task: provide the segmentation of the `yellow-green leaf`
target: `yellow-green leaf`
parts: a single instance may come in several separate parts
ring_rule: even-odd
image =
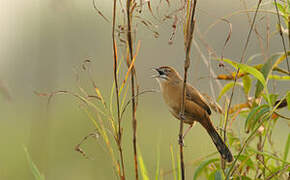
[[[249,93],[251,86],[252,81],[250,77],[251,76],[246,75],[241,79],[243,80],[243,84],[244,92],[246,95],[247,97],[249,94]]]
[[[286,95],[286,99],[288,106],[288,110],[290,110],[290,91],[288,91]]]
[[[245,72],[247,72],[252,75],[260,81],[265,88],[266,85],[266,81],[262,73],[255,68],[247,65],[245,64],[237,64],[238,67]]]
[[[219,158],[214,158],[216,159],[211,159],[203,161],[197,168],[194,173],[193,180],[197,180],[199,175],[200,175],[203,170],[206,169],[207,166],[211,163],[213,163],[220,160]]]
[[[140,166],[140,170],[143,180],[149,180],[148,174],[145,164],[143,160],[142,155],[139,150],[138,160],[140,161],[138,161]]]
[[[282,80],[287,80],[285,81],[290,80],[290,76],[281,76],[275,75],[271,75],[270,74],[269,79]]]
[[[231,83],[226,84],[221,91],[219,95],[217,100],[221,100],[219,99],[229,90],[234,86],[234,82],[229,82]],[[236,85],[242,85],[240,83],[236,83]]]

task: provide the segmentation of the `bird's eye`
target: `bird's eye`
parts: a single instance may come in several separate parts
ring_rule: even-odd
[[[168,69],[163,70],[166,72],[164,73],[170,73],[170,70]]]

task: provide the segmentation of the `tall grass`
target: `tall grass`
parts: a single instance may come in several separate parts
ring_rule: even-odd
[[[245,59],[248,45],[251,40],[257,17],[261,9],[262,0],[257,1],[255,9],[241,57],[239,63],[229,58],[224,58],[224,50],[231,37],[232,27],[229,19],[220,18],[229,25],[230,30],[222,49],[221,57],[207,59],[202,53],[200,44],[204,45],[211,57],[213,49],[204,37],[208,31],[198,34],[202,42],[198,44],[193,38],[193,31],[199,26],[195,22],[196,15],[200,12],[197,7],[197,0],[179,1],[173,5],[172,1],[165,1],[169,7],[173,7],[172,12],[160,15],[159,9],[164,7],[158,5],[155,9],[150,1],[139,1],[129,0],[125,2],[113,0],[112,23],[113,80],[110,99],[106,101],[90,74],[90,60],[85,60],[78,73],[86,73],[94,90],[93,94],[89,93],[77,83],[79,88],[79,92],[74,92],[63,90],[50,93],[36,93],[41,96],[48,96],[48,105],[52,104],[51,100],[55,95],[62,94],[70,95],[79,100],[81,109],[85,112],[96,128],[96,132],[90,133],[74,149],[86,156],[85,150],[81,148],[83,143],[90,137],[95,137],[105,145],[110,154],[113,170],[120,180],[129,179],[128,172],[134,172],[134,179],[150,179],[153,175],[156,179],[160,179],[169,174],[175,179],[197,179],[202,175],[209,179],[285,179],[289,178],[290,163],[288,161],[288,154],[290,145],[290,136],[288,136],[284,149],[276,150],[272,137],[273,131],[278,120],[289,120],[288,115],[280,114],[279,109],[288,107],[288,113],[290,109],[290,91],[288,90],[283,94],[278,95],[273,92],[269,91],[269,79],[277,82],[290,80],[289,66],[287,57],[290,53],[283,42],[284,53],[277,52],[270,56],[263,54],[267,61],[251,65],[247,62],[256,60],[257,53],[252,55],[249,59]],[[143,20],[142,16],[146,11],[161,25],[166,21],[172,21],[172,32],[169,39],[169,44],[174,43],[174,37],[180,25],[183,27],[184,43],[185,50],[183,95],[180,116],[184,117],[185,86],[189,72],[192,42],[202,56],[202,59],[210,69],[210,76],[216,80],[226,82],[220,91],[218,98],[213,100],[209,98],[213,108],[220,113],[223,136],[225,141],[233,152],[235,159],[231,164],[226,164],[222,159],[215,157],[216,153],[212,153],[204,157],[199,158],[191,163],[189,159],[185,158],[183,151],[183,120],[180,121],[179,132],[179,153],[176,160],[174,149],[170,145],[172,168],[164,173],[160,172],[160,156],[158,155],[155,176],[148,171],[144,159],[138,146],[138,122],[136,117],[138,100],[139,96],[152,90],[139,91],[139,85],[137,81],[137,71],[135,64],[140,49],[140,41],[135,40],[136,24],[143,24],[145,28],[150,29],[157,36],[158,32],[152,30],[153,23]],[[278,17],[279,33],[284,43],[280,13],[284,19],[290,19],[290,2],[279,3],[275,0],[274,7]],[[129,128],[133,129],[132,139],[133,153],[131,157],[124,156],[124,149],[132,148],[123,146],[123,134]],[[244,135],[244,139],[237,135],[236,129],[231,127],[236,119],[244,119],[244,127],[240,127]],[[122,115],[131,104],[131,113],[132,127],[124,127],[123,122],[129,120]],[[218,61],[218,67],[227,69],[227,73],[223,74],[213,71],[214,63],[210,61]],[[197,167],[192,177],[186,177],[185,168],[193,165]],[[233,97],[239,95],[244,95],[247,99],[234,104]],[[133,158],[134,169],[129,169],[130,165],[125,163],[126,159]],[[225,108],[221,109],[215,101],[225,100]],[[39,173],[36,167],[29,158],[29,162],[33,168],[33,173]],[[102,17],[109,21],[94,5],[95,8]],[[283,61],[287,61],[287,68],[281,66]],[[237,94],[236,88],[242,88],[241,94]],[[209,29],[218,23],[214,22]],[[128,95],[130,86],[131,96]],[[226,95],[230,92],[229,100]],[[270,37],[266,36],[269,42]],[[266,52],[261,48],[262,53]],[[120,71],[125,72],[124,76]],[[256,36],[260,33],[256,31]]]

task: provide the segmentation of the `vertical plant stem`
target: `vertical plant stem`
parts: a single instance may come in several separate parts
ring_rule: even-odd
[[[120,178],[121,180],[125,180],[125,170],[123,154],[121,139],[122,139],[122,132],[121,123],[120,108],[119,91],[117,73],[117,47],[115,37],[115,33],[116,15],[116,0],[114,0],[113,9],[113,19],[112,32],[113,48],[114,60],[114,64],[113,68],[114,74],[115,90],[116,96],[117,116],[118,120],[118,131],[116,135],[116,139],[119,152],[120,156],[121,166],[122,175],[120,172]]]
[[[281,37],[284,51],[286,58],[287,65],[288,71],[289,73],[290,71],[290,69],[288,60],[288,56],[287,52],[284,38],[282,30],[280,15],[278,9],[277,4],[277,0],[274,0],[274,2],[276,10],[278,21],[279,29],[279,33]],[[289,32],[288,33],[289,35]]]
[[[243,50],[241,58],[239,63],[243,63],[245,55],[246,50],[248,46],[249,41],[251,36],[252,30],[253,30],[256,18],[260,5],[262,1],[263,0],[259,0],[258,3],[253,20],[247,37],[246,43]],[[229,112],[231,105],[234,91],[237,79],[237,77],[240,71],[240,69],[239,67],[234,78],[234,83],[231,94],[229,102],[229,105],[227,109],[226,118],[224,129],[224,141],[226,141],[226,135],[228,119]]]
[[[226,114],[225,117],[226,115],[224,126],[224,141],[226,144],[227,138],[227,130],[229,115],[229,110],[230,112],[233,96],[234,93],[237,80],[237,77],[240,71],[240,68],[238,68],[235,76],[234,77],[234,84],[231,93],[229,101],[229,103]],[[243,49],[241,58],[239,63],[242,63],[244,61],[245,53],[247,49],[250,38],[253,30],[257,15],[260,5],[262,2],[262,0],[258,0],[258,2],[255,13],[253,19],[247,38],[245,45]],[[225,168],[225,161],[224,162],[222,159],[221,164],[224,170]],[[230,172],[227,173],[230,174]]]
[[[184,64],[184,76],[182,96],[181,113],[180,111],[181,117],[179,134],[179,140],[180,158],[180,162],[181,174],[182,180],[186,179],[185,178],[184,158],[183,151],[183,136],[184,116],[185,106],[186,90],[187,74],[190,64],[190,56],[191,44],[193,35],[194,27],[195,23],[194,18],[195,11],[197,0],[194,0],[194,3],[192,7],[192,2],[191,0],[189,4],[188,2],[188,6],[190,6],[190,10],[187,15],[188,18],[187,19],[185,27],[186,27],[185,32],[185,40],[186,56]]]
[[[135,67],[134,64],[131,70],[131,88],[132,106],[132,118],[133,136],[133,143],[134,159],[135,175],[135,179],[138,180],[138,169],[137,150],[137,144],[136,146],[137,140],[137,127],[136,110],[135,91],[135,78],[134,80],[135,74]],[[131,0],[127,0],[127,5],[126,9],[127,15],[127,39],[129,50],[130,59],[130,63],[132,62],[133,58],[133,50],[132,37],[131,19],[132,15],[130,10],[131,6]]]

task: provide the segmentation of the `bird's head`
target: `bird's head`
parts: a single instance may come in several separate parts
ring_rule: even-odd
[[[178,82],[182,80],[182,79],[178,73],[174,68],[167,66],[162,66],[158,68],[153,68],[159,73],[153,78],[156,78],[160,83],[163,82]]]

